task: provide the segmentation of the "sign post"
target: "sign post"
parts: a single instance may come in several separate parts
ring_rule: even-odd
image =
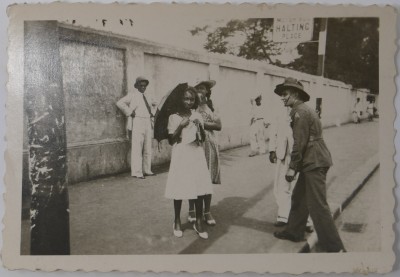
[[[318,62],[317,75],[323,77],[324,73],[325,52],[326,48],[327,25],[327,18],[323,18],[321,21],[319,36],[318,49]]]

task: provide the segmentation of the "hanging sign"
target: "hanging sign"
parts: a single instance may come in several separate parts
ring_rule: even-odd
[[[274,18],[273,33],[273,42],[303,42],[308,41],[312,39],[313,31],[313,18]]]

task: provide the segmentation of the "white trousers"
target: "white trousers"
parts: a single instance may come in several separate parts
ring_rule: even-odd
[[[265,140],[266,140],[264,132],[265,126],[264,128],[263,120],[256,120],[250,127],[250,143],[251,151],[255,153],[259,153],[262,154],[266,153],[266,144]]]
[[[151,168],[152,150],[152,128],[150,118],[146,118],[134,117],[132,126],[131,153],[131,175],[134,176],[140,177],[146,174],[152,174]]]
[[[292,182],[287,182],[285,178],[286,173],[289,166],[290,157],[288,157],[284,160],[277,159],[277,163],[276,167],[274,183],[274,194],[278,207],[277,221],[287,222],[291,206],[291,198],[294,187],[296,180]]]
[[[291,182],[286,181],[285,176],[289,167],[290,159],[290,155],[287,155],[284,160],[277,159],[277,163],[276,167],[274,183],[274,194],[278,207],[277,221],[279,221],[287,223],[291,207],[291,201],[292,193],[297,181],[298,173],[295,179]],[[307,226],[312,226],[313,224],[310,216],[308,219]]]
[[[354,123],[358,123],[360,120],[360,116],[358,112],[353,112],[352,115],[353,121]]]

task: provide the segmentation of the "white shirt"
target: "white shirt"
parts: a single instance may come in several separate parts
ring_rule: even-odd
[[[182,139],[181,143],[187,144],[192,142],[196,140],[196,136],[197,128],[193,121],[197,118],[200,122],[200,124],[203,124],[203,120],[201,115],[197,112],[193,110],[192,109],[192,113],[189,119],[190,121],[188,125],[182,129],[181,137]],[[168,126],[168,132],[169,134],[173,134],[176,130],[180,124],[183,119],[182,117],[177,114],[173,114],[169,117]]]
[[[290,154],[293,144],[293,139],[292,130],[290,126],[290,122],[291,120],[289,115],[290,109],[285,107],[279,110],[274,117],[270,127],[270,132],[269,151],[275,151],[278,159],[282,160],[285,159],[286,155]]]
[[[261,119],[259,118],[265,119],[265,113],[262,105],[259,106],[255,105],[253,106],[253,110],[252,117],[255,119]]]

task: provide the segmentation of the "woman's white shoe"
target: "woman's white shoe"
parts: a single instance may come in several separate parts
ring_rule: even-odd
[[[212,217],[210,212],[206,213],[204,213],[204,219],[207,224],[207,225],[214,226],[216,225],[216,222],[214,218]]]
[[[183,236],[183,234],[182,230],[176,230],[175,227],[175,223],[173,223],[173,232],[174,236],[179,238]]]
[[[206,232],[199,232],[196,227],[196,224],[194,224],[193,227],[196,232],[199,236],[200,238],[204,239],[208,239],[208,233]]]
[[[192,210],[190,212],[189,210],[188,222],[190,223],[194,223],[196,221],[196,217],[194,217],[190,214],[192,213],[196,213],[194,212],[196,211]]]

